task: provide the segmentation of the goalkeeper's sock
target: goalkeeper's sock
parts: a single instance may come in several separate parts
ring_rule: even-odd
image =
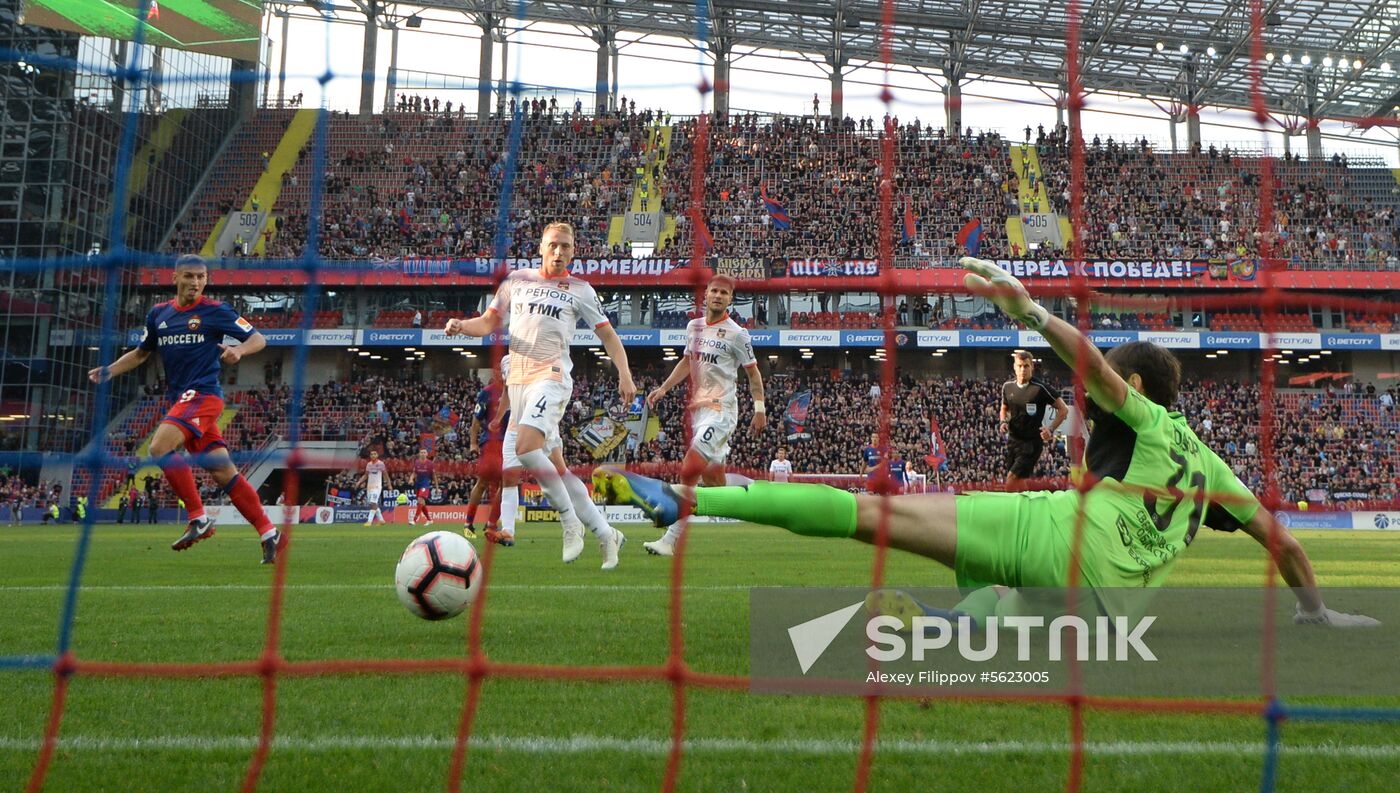
[[[703,487],[694,489],[695,505],[694,514],[728,517],[761,524],[781,527],[805,536],[835,537],[853,537],[856,527],[857,504],[854,494],[824,485],[800,483],[776,483],[756,481],[747,487]]]
[[[678,521],[669,527],[661,541],[674,545],[678,544],[685,529],[682,521]],[[755,480],[741,474],[731,473],[725,473],[726,486],[743,488],[753,484]]]

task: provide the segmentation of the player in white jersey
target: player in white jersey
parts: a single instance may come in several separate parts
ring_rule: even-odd
[[[692,431],[691,446],[682,463],[681,482],[692,486],[700,482],[708,486],[726,485],[725,462],[730,449],[729,442],[738,425],[737,372],[744,369],[753,403],[753,416],[750,426],[750,433],[760,433],[767,424],[762,380],[747,329],[735,322],[729,314],[735,287],[734,279],[724,275],[716,275],[709,281],[704,298],[704,316],[693,320],[687,325],[687,350],[666,380],[646,396],[647,405],[652,408],[672,388],[689,377],[691,384],[689,407]],[[658,540],[645,543],[643,547],[652,555],[672,556],[683,531],[681,523],[677,522]]]
[[[519,506],[519,493],[518,486],[523,476],[523,470],[517,454],[517,430],[514,420],[510,419],[502,436],[500,502],[497,519],[498,527],[494,529],[488,528],[485,534],[487,540],[507,547],[514,546],[515,528]],[[502,391],[497,409],[490,420],[489,431],[496,433],[503,418],[510,415],[510,387],[504,384],[509,380],[511,355],[502,356],[500,363],[500,379]]]
[[[368,526],[372,524],[376,516],[381,523],[388,523],[381,511],[381,500],[384,478],[387,468],[384,462],[380,460],[378,451],[372,450],[359,484],[366,489],[366,501],[371,505],[372,510],[364,525]]]
[[[596,293],[588,283],[569,274],[574,251],[574,232],[568,223],[551,223],[545,228],[541,243],[542,265],[536,270],[514,270],[501,284],[491,304],[481,317],[449,320],[444,328],[446,335],[486,336],[507,320],[509,324],[511,365],[508,380],[512,421],[516,426],[516,457],[535,478],[553,506],[558,509],[563,530],[563,562],[573,562],[583,551],[582,529],[587,527],[599,541],[604,560],[602,569],[614,569],[624,536],[605,521],[585,486],[564,464],[559,424],[572,393],[570,346],[577,320],[582,318],[594,329],[618,370],[619,397],[623,404],[631,403],[636,391],[623,344],[606,317]]]
[[[775,459],[770,462],[769,471],[771,481],[778,482],[788,482],[791,476],[792,470],[792,466],[791,461],[786,458],[786,450],[780,448],[776,453]]]

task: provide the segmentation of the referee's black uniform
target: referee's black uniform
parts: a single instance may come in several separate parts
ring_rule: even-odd
[[[1042,382],[1033,378],[1023,386],[1014,380],[1008,381],[1002,386],[1002,399],[1009,417],[1007,423],[1010,436],[1005,458],[1009,474],[1022,478],[1028,478],[1032,476],[1042,453],[1044,444],[1040,432],[1048,408],[1054,405],[1057,399],[1054,391]]]

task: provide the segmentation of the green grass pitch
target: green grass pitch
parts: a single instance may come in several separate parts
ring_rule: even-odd
[[[252,659],[262,650],[272,570],[259,566],[256,539],[247,527],[225,527],[210,541],[178,555],[167,548],[181,527],[102,525],[95,529],[74,630],[74,650],[80,658],[111,661],[204,662]],[[259,679],[103,679],[78,676],[70,687],[60,746],[45,785],[51,791],[236,791],[258,732],[261,692]],[[646,791],[661,787],[670,733],[672,689],[656,684],[492,679],[484,687],[462,789],[473,791]],[[337,676],[279,681],[276,741],[261,779],[262,790],[416,791],[444,789],[465,683],[445,674]],[[494,660],[564,666],[661,664],[667,653],[668,561],[646,556],[639,545],[657,530],[633,525],[620,570],[603,574],[594,543],[575,565],[560,565],[557,525],[523,526],[519,545],[497,552],[483,633],[484,649]],[[398,554],[423,527],[298,526],[290,553],[281,650],[288,660],[461,657],[465,646],[466,619],[429,623],[410,616],[393,596],[392,573]],[[679,787],[696,791],[842,791],[852,789],[864,704],[853,698],[772,696],[692,688],[688,694],[687,746]],[[871,790],[1063,790],[1067,771],[1068,710],[1059,704],[884,701]],[[773,528],[696,526],[687,558],[685,605],[686,658],[696,671],[746,674],[749,586],[858,586],[868,582],[873,550],[855,543],[802,539]],[[1086,716],[1085,791],[1257,790],[1263,761],[1264,724],[1256,717],[1090,712]],[[0,655],[52,653],[76,529],[0,528]],[[1400,776],[1400,723],[1382,724],[1284,723],[1278,791],[1389,791]],[[33,766],[53,690],[49,671],[0,671],[0,791],[22,790]],[[1325,586],[1400,586],[1399,535],[1377,533],[1300,532]],[[1264,556],[1248,538],[1204,532],[1174,571],[1170,585],[1251,586],[1263,582]],[[895,552],[886,570],[889,585],[949,586],[952,576],[933,563]],[[1354,704],[1400,706],[1400,701],[1378,699]]]

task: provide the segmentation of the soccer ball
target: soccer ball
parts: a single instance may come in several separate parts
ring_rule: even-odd
[[[400,601],[410,612],[423,619],[438,620],[449,618],[462,612],[475,598],[479,590],[482,576],[482,566],[473,547],[462,535],[445,531],[436,531],[422,535],[411,542],[399,560],[395,575],[396,590]]]

